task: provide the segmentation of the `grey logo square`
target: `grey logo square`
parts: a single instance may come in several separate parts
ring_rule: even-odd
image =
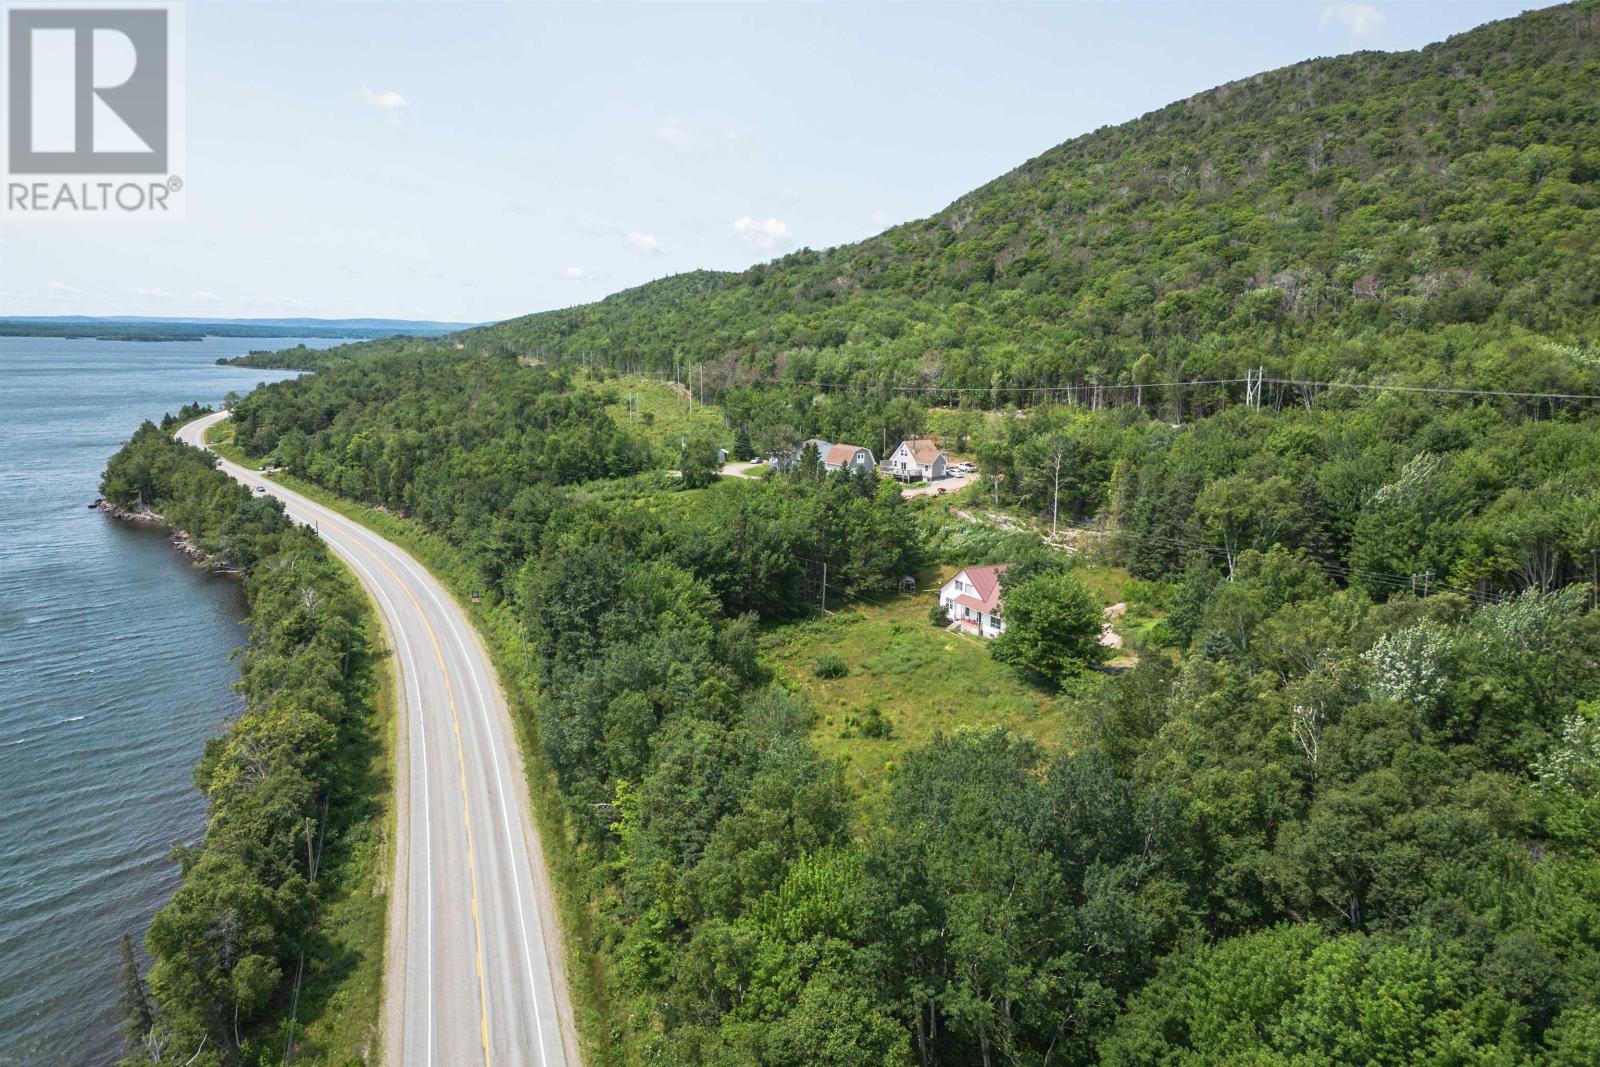
[[[160,174],[168,170],[169,128],[168,73],[169,52],[168,13],[165,9],[12,9],[9,13],[8,53],[9,161],[12,174]]]

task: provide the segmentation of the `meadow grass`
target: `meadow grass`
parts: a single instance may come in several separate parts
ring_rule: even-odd
[[[762,638],[765,663],[781,679],[806,695],[816,716],[810,735],[820,755],[841,761],[847,782],[862,800],[864,821],[873,822],[889,778],[904,753],[961,728],[1003,725],[1050,748],[1061,746],[1070,732],[1066,716],[1057,710],[1052,695],[991,658],[986,641],[933,626],[927,615],[937,596],[934,590],[894,597],[876,604],[853,604],[837,614],[773,629]],[[816,677],[817,657],[830,652],[843,659],[848,673],[834,680]],[[874,719],[887,722],[889,736],[872,736]]]
[[[618,398],[606,409],[618,424],[643,435],[649,442],[657,464],[663,468],[677,467],[681,441],[700,434],[708,435],[720,447],[732,449],[734,434],[726,425],[720,408],[714,405],[703,405],[695,398],[691,408],[689,389],[658,379],[636,376],[623,376],[584,382],[588,388],[608,391]],[[750,457],[730,457],[744,460]]]

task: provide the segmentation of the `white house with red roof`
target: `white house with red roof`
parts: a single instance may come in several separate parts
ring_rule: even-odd
[[[1007,564],[964,568],[940,589],[940,603],[953,623],[978,636],[991,639],[1003,632],[1000,578],[1007,568]]]
[[[882,462],[881,470],[898,479],[933,481],[946,476],[948,463],[948,457],[931,438],[914,438],[902,441],[894,452]]]

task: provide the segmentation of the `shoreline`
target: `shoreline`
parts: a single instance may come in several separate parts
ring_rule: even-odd
[[[189,557],[195,566],[212,574],[221,575],[242,579],[245,575],[243,570],[228,564],[218,557],[204,551],[197,546],[189,533],[173,525],[162,515],[146,507],[131,511],[103,498],[98,498],[89,506],[111,519],[136,525],[161,528],[171,532],[170,541],[173,546]]]

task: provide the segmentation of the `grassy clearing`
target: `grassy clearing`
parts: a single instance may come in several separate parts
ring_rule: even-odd
[[[981,486],[970,486],[956,497],[924,498],[922,520],[928,545],[938,559],[976,562],[1003,559],[1023,545],[1046,544],[1071,555],[1075,575],[1108,607],[1119,603],[1126,606],[1114,623],[1115,632],[1123,638],[1122,651],[1106,665],[1114,669],[1134,667],[1140,654],[1158,646],[1157,629],[1166,614],[1162,586],[1133,576],[1123,567],[1109,563],[1104,541],[1097,534],[1072,531],[1052,541],[1048,521],[1010,509],[995,507],[984,497]]]
[[[702,405],[696,398],[691,414],[688,388],[656,379],[634,376],[624,376],[605,380],[592,380],[586,383],[591,388],[611,391],[618,399],[606,409],[618,423],[642,434],[649,442],[658,465],[669,469],[677,466],[681,440],[694,435],[709,435],[719,447],[732,448],[734,434],[725,424],[721,409],[714,405]]]
[[[811,736],[820,754],[843,761],[848,782],[862,798],[867,821],[871,821],[893,767],[905,752],[961,728],[1000,724],[1053,748],[1065,742],[1069,727],[1050,694],[1026,683],[1008,668],[992,659],[983,640],[934,627],[927,616],[937,594],[933,591],[891,598],[881,604],[855,605],[837,615],[777,628],[764,637],[763,650],[768,667],[807,695],[817,716]],[[816,677],[815,661],[829,652],[843,659],[848,673],[834,680]],[[876,718],[888,723],[888,737],[874,737]]]
[[[763,661],[781,679],[806,694],[817,717],[810,736],[819,753],[843,762],[847,781],[862,799],[864,821],[875,820],[893,769],[905,753],[928,743],[935,735],[969,727],[1001,725],[1050,749],[1070,747],[1079,726],[1070,711],[1072,697],[1052,695],[991,658],[987,640],[935,627],[928,618],[939,588],[958,568],[946,565],[929,577],[922,593],[892,597],[875,604],[855,604],[835,615],[771,629],[763,638]],[[1147,585],[1118,568],[1080,563],[1074,574],[1106,605],[1125,603],[1128,609],[1116,626],[1128,647],[1107,665],[1113,670],[1136,663],[1135,651],[1162,614],[1147,602]],[[837,678],[818,676],[818,662],[840,659],[846,672]]]

